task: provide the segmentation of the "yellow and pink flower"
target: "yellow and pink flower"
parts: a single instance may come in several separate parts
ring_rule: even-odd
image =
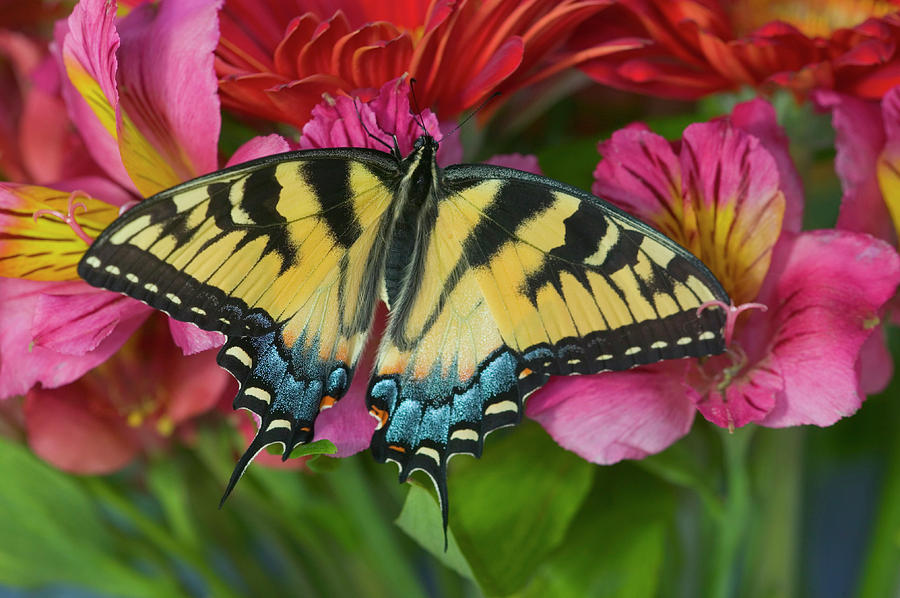
[[[671,143],[640,125],[621,130],[599,146],[603,158],[595,173],[594,192],[649,222],[699,256],[718,277],[737,305],[755,300],[769,309],[752,311],[739,319],[727,355],[704,359],[656,364],[633,371],[567,379],[555,379],[529,400],[527,414],[540,422],[561,445],[598,464],[658,452],[688,432],[697,411],[713,423],[730,429],[752,423],[773,427],[809,424],[828,426],[858,410],[868,392],[890,378],[890,361],[860,361],[867,343],[879,327],[882,309],[900,283],[900,257],[890,245],[865,234],[836,230],[800,232],[803,198],[798,178],[788,154],[786,140],[768,103],[758,100],[739,105],[728,118],[688,126],[681,141]]]

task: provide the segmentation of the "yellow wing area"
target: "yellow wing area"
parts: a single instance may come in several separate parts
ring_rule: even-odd
[[[704,266],[683,249],[649,227],[593,199],[528,181],[486,180],[469,189],[449,195],[445,203],[453,206],[463,229],[494,229],[494,235],[474,234],[468,238],[464,252],[505,343],[526,357],[534,349],[550,350],[554,358],[534,363],[550,374],[592,373],[694,354],[707,354],[720,335],[720,311],[708,321],[696,315],[697,308],[707,301],[729,301],[725,292]]]
[[[231,335],[252,332],[284,323],[283,336],[288,347],[302,337],[317,344],[324,359],[333,351],[345,359],[363,348],[357,335],[366,333],[376,301],[377,273],[368,271],[371,256],[381,251],[380,222],[393,194],[364,164],[338,158],[311,160],[291,160],[246,167],[206,177],[148,199],[110,227],[90,249],[80,268],[87,282],[129,294],[180,319]],[[334,178],[344,183],[335,187]]]

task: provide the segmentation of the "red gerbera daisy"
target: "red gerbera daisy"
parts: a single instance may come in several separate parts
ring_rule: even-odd
[[[507,92],[596,55],[595,51],[575,52],[560,49],[574,28],[609,4],[608,0],[526,0],[498,0],[491,2],[424,0],[325,3],[309,0],[251,2],[247,0],[227,0],[220,16],[221,34],[216,63],[223,105],[239,112],[301,127],[323,94],[368,89],[377,90],[381,85],[406,73],[417,79],[416,93],[421,106],[433,109],[442,119],[451,118],[499,90]]]

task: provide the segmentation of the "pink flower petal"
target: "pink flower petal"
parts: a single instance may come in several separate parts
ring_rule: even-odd
[[[115,26],[116,12],[115,5],[104,0],[84,0],[76,5],[68,20],[58,22],[55,31],[55,39],[61,51],[60,59],[63,70],[68,76],[62,85],[62,93],[71,119],[84,140],[87,149],[96,162],[121,186],[128,189],[136,189],[122,163],[117,140],[116,125],[116,107],[118,103],[118,94],[115,81],[117,68],[116,53],[119,46],[119,36]],[[91,98],[92,103],[88,103],[87,98]]]
[[[409,83],[403,76],[383,85],[374,99],[366,103],[343,95],[317,104],[312,111],[312,119],[304,126],[300,144],[300,148],[363,147],[387,151],[393,146],[395,135],[402,156],[411,152],[415,141],[426,132],[439,141],[442,135],[436,116],[427,109],[415,118],[410,112],[408,95]],[[443,147],[438,153],[441,159],[444,152]]]
[[[766,290],[772,333],[772,351],[784,376],[784,391],[762,425],[781,427],[802,424],[829,425],[858,409],[862,402],[856,368],[862,347],[879,321],[878,314],[884,303],[893,295],[900,280],[900,257],[892,247],[867,235],[828,230],[804,233],[779,248],[779,260],[784,262],[784,270]]]
[[[0,328],[3,332],[0,336],[0,398],[23,394],[38,383],[47,388],[55,388],[69,383],[104,361],[122,345],[149,313],[149,309],[123,320],[92,350],[80,355],[65,355],[44,347],[35,345],[32,330],[39,298],[44,293],[57,295],[100,292],[88,288],[83,282],[52,283],[0,278]]]
[[[696,404],[697,408],[706,419],[721,427],[732,429],[763,420],[774,408],[779,394],[784,388],[783,373],[779,370],[777,361],[769,355],[730,381],[723,393],[718,387],[715,380],[702,381],[692,380],[694,384],[688,388],[688,397]],[[721,368],[727,367],[728,355],[712,359]],[[703,370],[709,369],[710,363],[705,363]]]
[[[345,396],[320,414],[316,420],[314,440],[327,439],[334,443],[338,450],[336,457],[344,457],[352,455],[368,447],[375,428],[376,422],[368,412],[365,399],[369,381],[369,373],[372,371],[379,341],[385,328],[387,317],[387,312],[382,304],[376,312],[372,333],[356,368],[354,377]]]
[[[25,405],[26,425],[29,446],[39,456],[60,470],[83,474],[101,474],[110,473],[123,467],[137,455],[139,444],[131,431],[125,426],[111,424],[116,420],[85,407],[84,388],[76,384],[63,387],[55,390],[35,389],[28,393]]]
[[[54,188],[66,191],[82,191],[93,197],[120,208],[135,202],[138,198],[108,178],[107,177],[92,176],[80,176],[63,180],[54,184]]]
[[[149,309],[140,303],[116,293],[94,288],[81,284],[75,293],[67,294],[40,293],[37,297],[33,319],[32,332],[35,346],[43,347],[66,355],[81,356],[96,349],[103,340],[107,338],[122,321],[134,318],[144,319]]]
[[[190,355],[211,349],[219,347],[225,342],[225,336],[219,332],[202,330],[193,324],[179,321],[169,318],[169,326],[172,337],[175,343],[182,351],[184,355]]]
[[[213,67],[213,52],[218,42],[217,12],[222,0],[166,0],[158,3],[145,3],[132,10],[119,24],[121,43],[119,50],[119,131],[124,163],[138,187],[147,195],[177,183],[217,169],[217,145],[221,120],[216,78]],[[147,143],[174,175],[174,180],[156,171],[160,160],[145,153]]]
[[[644,220],[659,224],[669,204],[680,205],[682,192],[681,163],[670,142],[641,125],[633,125],[614,132],[610,140],[598,143],[598,151],[603,157],[595,170],[592,191],[595,195],[613,203]],[[676,222],[668,226],[677,226]]]
[[[290,151],[295,149],[289,141],[280,135],[273,134],[266,136],[262,136],[253,138],[241,145],[230,158],[226,166],[230,166],[262,157]]]
[[[497,165],[533,173],[538,175],[542,174],[537,156],[514,153],[515,154],[506,154],[496,155],[485,161],[486,164]]]
[[[592,376],[554,377],[527,401],[526,414],[540,423],[561,446],[592,462],[606,464],[626,459],[638,459],[663,450],[688,432],[694,417],[695,409],[678,380],[682,378],[687,364],[683,362],[668,362],[640,368],[627,372],[606,373]]]
[[[792,232],[799,232],[802,225],[804,198],[802,182],[789,153],[789,141],[782,127],[778,125],[775,111],[771,104],[761,99],[756,99],[735,105],[729,119],[734,126],[756,137],[775,160],[779,174],[780,187],[785,196],[785,211],[783,223],[783,229]]]
[[[885,94],[882,103],[882,113],[884,124],[885,133],[889,142],[900,140],[900,85],[894,87]]]
[[[879,156],[885,144],[884,124],[877,104],[831,91],[817,91],[811,96],[819,108],[832,110],[832,122],[836,135],[836,152],[835,167],[842,184],[843,192],[841,207],[837,223],[838,228],[858,232],[866,232],[887,240],[896,239],[891,219],[879,188],[876,170]]]
[[[893,358],[888,349],[884,326],[880,326],[870,335],[861,348],[855,369],[859,380],[859,391],[861,395],[866,396],[882,392],[886,388],[892,377],[894,369]]]
[[[176,426],[192,418],[211,410],[226,397],[230,401],[237,393],[237,383],[231,375],[217,364],[215,351],[207,351],[188,356],[173,356],[171,369],[166,384],[169,397],[166,410],[166,414]],[[157,359],[165,359],[162,355]]]

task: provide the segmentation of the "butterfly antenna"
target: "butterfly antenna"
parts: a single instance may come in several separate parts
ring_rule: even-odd
[[[457,131],[486,106],[486,105],[497,97],[501,95],[501,92],[496,92],[484,100],[467,116],[452,130],[444,135],[439,142],[448,137]]]
[[[415,87],[416,79],[411,77],[410,82],[410,93],[412,100],[413,106],[415,113],[415,122],[419,125],[423,132],[427,134],[427,130],[421,115],[421,110],[418,103],[415,93]]]
[[[369,138],[386,147],[389,153],[393,155],[398,155],[396,138],[395,136],[394,148],[392,146],[369,131],[364,122],[358,103],[358,98],[354,97],[353,99],[353,103],[361,126]]]

